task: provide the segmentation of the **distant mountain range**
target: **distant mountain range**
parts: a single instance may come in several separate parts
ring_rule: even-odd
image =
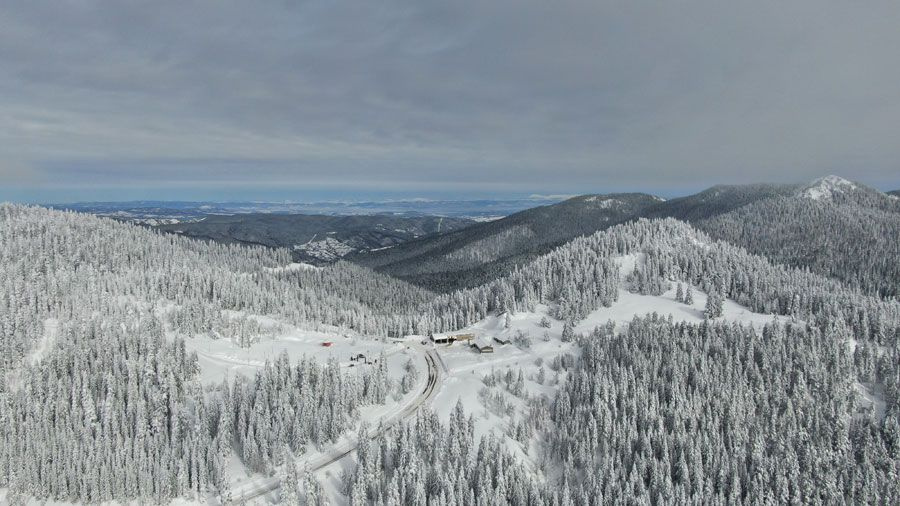
[[[229,216],[209,215],[197,221],[156,225],[157,230],[174,233],[193,238],[228,243],[253,244],[276,248],[283,247],[291,250],[295,260],[315,264],[331,263],[349,254],[390,247],[417,238],[455,230],[475,223],[470,219],[431,216],[421,217],[404,217],[377,215],[339,216],[293,214],[238,214]]]
[[[565,196],[545,196],[535,195],[529,198],[509,199],[446,200],[419,199],[347,202],[329,201],[304,203],[278,202],[239,202],[141,201],[119,202],[92,202],[53,204],[46,206],[55,209],[65,209],[151,225],[168,224],[195,220],[210,215],[265,214],[350,215],[437,216],[468,218],[476,220],[495,219],[542,204],[560,202]]]
[[[900,218],[900,201],[876,190],[835,176],[829,176],[804,185],[783,185],[761,184],[734,186],[716,186],[693,195],[666,201],[644,194],[585,195],[556,204],[527,210],[493,222],[477,224],[454,232],[408,242],[393,248],[352,255],[352,261],[429,288],[444,291],[477,285],[491,278],[502,275],[542,253],[573,238],[636,219],[671,217],[690,222],[714,238],[727,241],[785,264],[803,267],[845,281],[867,292],[890,296],[900,295]]]

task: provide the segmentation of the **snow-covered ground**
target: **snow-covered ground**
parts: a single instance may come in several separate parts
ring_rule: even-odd
[[[804,189],[802,194],[808,198],[814,200],[818,200],[829,199],[835,195],[857,188],[857,184],[837,176],[830,175],[822,178],[818,179]]]
[[[321,267],[306,263],[300,262],[293,262],[283,267],[266,267],[265,269],[266,271],[275,273],[283,271],[304,270],[316,270],[321,268]]]
[[[698,323],[704,320],[703,312],[707,298],[707,294],[693,287],[694,302],[691,306],[675,301],[676,285],[671,288],[660,296],[639,295],[620,287],[618,300],[610,308],[601,308],[591,313],[575,327],[576,333],[589,333],[597,326],[605,324],[612,319],[618,326],[630,321],[636,316],[641,316],[655,312],[664,316],[671,315],[675,321]],[[736,321],[752,325],[759,330],[765,324],[775,320],[782,322],[786,321],[786,317],[757,313],[731,300],[725,300],[723,317],[715,319],[718,320]]]
[[[859,397],[864,412],[868,411],[873,415],[875,420],[881,420],[885,417],[886,405],[883,389],[880,385],[866,384],[856,381],[854,387]]]
[[[58,334],[59,322],[53,318],[49,318],[44,321],[44,330],[42,338],[36,347],[31,352],[28,357],[28,361],[29,365],[34,365],[40,362],[55,344]]]
[[[197,352],[201,371],[201,380],[205,383],[219,383],[226,377],[232,378],[238,373],[250,376],[267,361],[277,358],[282,352],[286,352],[293,362],[305,355],[316,359],[324,363],[333,357],[344,367],[360,367],[359,362],[349,360],[353,356],[362,354],[370,361],[378,358],[382,352],[388,357],[389,371],[402,375],[402,367],[409,357],[405,346],[394,342],[368,339],[338,332],[308,331],[294,328],[274,337],[265,337],[248,348],[242,348],[228,339],[211,339],[204,336],[186,340],[186,348]],[[330,346],[323,345],[331,342]]]
[[[341,494],[342,471],[352,469],[352,460],[343,457],[356,447],[359,430],[364,422],[368,424],[370,436],[374,434],[382,422],[386,427],[403,419],[405,415],[414,411],[424,386],[428,380],[424,355],[413,351],[411,346],[409,351],[421,373],[415,386],[405,395],[389,397],[385,404],[361,407],[359,417],[349,430],[335,442],[322,446],[308,445],[303,453],[296,457],[298,469],[302,472],[308,468],[322,485],[330,504],[346,504],[346,497]],[[236,501],[251,504],[269,504],[279,498],[278,482],[281,471],[276,469],[272,476],[249,472],[236,454],[232,454],[229,464],[233,497]],[[266,492],[253,495],[260,488]],[[396,370],[395,364],[390,369]],[[244,501],[247,496],[252,498]]]
[[[555,357],[567,353],[576,355],[580,352],[574,342],[565,343],[560,340],[562,324],[556,320],[548,330],[539,325],[540,319],[550,310],[545,306],[540,306],[533,312],[510,315],[510,326],[505,328],[506,315],[491,316],[459,332],[472,333],[491,342],[494,352],[483,354],[463,342],[446,345],[434,345],[449,370],[440,392],[434,402],[434,411],[447,420],[459,399],[468,413],[476,413],[476,439],[495,428],[502,420],[488,412],[479,400],[479,391],[484,385],[482,378],[493,370],[504,372],[510,368],[516,371],[521,368],[526,377],[526,388],[533,394],[555,393],[554,387],[542,385],[528,379],[531,374],[537,374],[540,367],[536,363],[539,359],[549,371],[549,361]],[[530,335],[532,343],[530,348],[521,348],[513,344],[501,344],[493,338],[511,339],[518,330]],[[543,337],[545,330],[550,338],[546,342]],[[548,378],[552,378],[554,374],[548,373]]]

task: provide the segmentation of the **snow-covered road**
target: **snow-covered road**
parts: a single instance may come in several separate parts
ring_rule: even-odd
[[[395,425],[411,417],[424,405],[430,402],[438,394],[441,376],[440,358],[435,349],[416,344],[412,344],[410,348],[414,348],[422,353],[426,361],[428,369],[428,376],[425,386],[417,395],[398,407],[395,411],[387,414],[376,421],[380,429],[370,432],[370,438],[374,438]],[[297,466],[314,472],[324,468],[344,458],[354,452],[359,444],[356,438],[352,436],[336,444],[326,452],[308,460],[300,459]],[[265,495],[278,489],[281,485],[281,480],[278,476],[262,481],[258,481],[236,489],[232,491],[232,500],[226,504],[240,504]]]

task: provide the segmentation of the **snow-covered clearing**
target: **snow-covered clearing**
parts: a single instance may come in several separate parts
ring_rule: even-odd
[[[41,361],[54,346],[58,335],[58,321],[53,318],[49,318],[44,321],[44,330],[41,338],[27,355],[25,362],[28,366],[34,366],[40,363]],[[15,391],[21,386],[21,378],[22,368],[14,368],[6,373],[6,384],[11,391]]]
[[[595,206],[602,209],[610,209],[617,206],[621,205],[623,203],[621,201],[616,199],[610,198],[603,199],[599,196],[594,195],[585,199],[585,202],[589,202],[596,203]]]
[[[244,349],[228,339],[213,339],[206,337],[197,337],[185,340],[188,350],[197,351],[201,373],[201,382],[206,383],[219,383],[225,378],[232,378],[238,373],[252,377],[253,373],[264,365],[267,360],[273,360],[285,351],[293,362],[304,356],[308,356],[324,363],[334,357],[344,367],[366,367],[361,362],[349,360],[361,353],[369,361],[377,359],[383,352],[388,359],[389,371],[394,378],[402,374],[402,368],[409,357],[418,357],[418,354],[410,353],[403,344],[373,340],[360,337],[350,337],[338,332],[308,331],[294,328],[272,338],[266,337]],[[330,342],[330,346],[323,345]]]
[[[41,361],[55,344],[58,334],[58,321],[53,318],[49,318],[44,321],[44,330],[42,338],[28,356],[28,365],[36,365]]]
[[[642,316],[654,312],[664,316],[671,315],[674,321],[697,323],[704,321],[703,313],[707,300],[707,293],[692,285],[694,303],[689,305],[676,301],[677,282],[671,282],[669,290],[658,296],[645,295],[629,292],[623,282],[618,291],[618,300],[610,307],[597,309],[576,325],[576,333],[589,333],[597,326],[605,324],[611,320],[618,325],[629,322],[636,316]],[[786,317],[757,313],[731,300],[725,299],[722,317],[717,319],[751,324],[757,329],[774,320],[784,322]],[[637,264],[644,262],[644,253],[620,256],[615,259],[623,278],[634,269]],[[699,245],[705,245],[695,238],[691,239]],[[684,290],[688,288],[688,283],[682,283]]]
[[[549,369],[549,360],[566,353],[576,355],[580,352],[574,342],[563,343],[560,339],[562,324],[555,321],[550,329],[541,328],[539,322],[549,309],[540,305],[534,313],[519,313],[510,316],[510,327],[505,329],[505,315],[491,316],[461,331],[465,333],[473,333],[490,341],[495,338],[510,339],[520,330],[530,336],[532,343],[530,348],[521,348],[513,344],[501,344],[493,340],[493,353],[480,353],[466,343],[455,343],[451,345],[434,345],[447,367],[449,372],[434,403],[434,409],[443,419],[447,420],[459,399],[467,411],[476,414],[476,439],[497,427],[503,420],[486,410],[479,399],[479,392],[484,385],[482,378],[493,370],[504,372],[508,369],[516,371],[521,368],[526,378],[526,390],[535,395],[555,393],[555,381],[551,381],[555,376]],[[538,361],[547,369],[548,381],[542,385],[530,379],[532,375],[536,375],[540,368]],[[543,332],[547,332],[549,340],[544,341]]]
[[[275,273],[284,271],[305,270],[317,270],[321,268],[311,264],[300,262],[293,262],[283,267],[268,267],[264,268],[266,271]]]
[[[676,286],[673,282],[673,287],[659,296],[642,295],[630,292],[623,288],[619,288],[619,298],[611,307],[598,309],[591,313],[575,327],[576,333],[587,333],[611,320],[618,325],[629,322],[636,316],[641,316],[655,312],[664,316],[671,315],[674,321],[681,321],[691,323],[698,323],[704,320],[703,312],[708,295],[697,288],[693,288],[694,302],[691,306],[675,301]],[[725,300],[723,316],[715,321],[726,320],[750,324],[759,330],[765,324],[775,320],[781,322],[787,321],[784,316],[757,313],[731,300]]]
[[[862,383],[858,381],[854,381],[854,388],[860,401],[860,411],[854,416],[864,416],[870,412],[877,420],[881,420],[885,417],[886,409],[886,402],[884,398],[884,391],[881,385],[869,383]],[[846,341],[851,356],[855,353],[858,346],[858,340],[852,337]],[[886,353],[887,349],[881,346],[876,346],[877,353]]]
[[[858,381],[854,383],[854,387],[861,400],[861,407],[864,412],[868,411],[873,415],[876,420],[881,420],[885,417],[886,407],[886,403],[884,399],[884,393],[882,387],[876,384],[865,384]]]

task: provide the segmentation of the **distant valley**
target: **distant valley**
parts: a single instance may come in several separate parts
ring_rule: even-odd
[[[240,214],[230,216],[208,215],[196,221],[156,225],[156,229],[193,238],[226,243],[237,243],[289,249],[296,261],[319,265],[335,262],[350,254],[375,251],[397,245],[414,239],[452,231],[473,224],[472,220],[461,218],[425,216],[421,217],[402,217],[378,215],[334,216],[295,214]]]

